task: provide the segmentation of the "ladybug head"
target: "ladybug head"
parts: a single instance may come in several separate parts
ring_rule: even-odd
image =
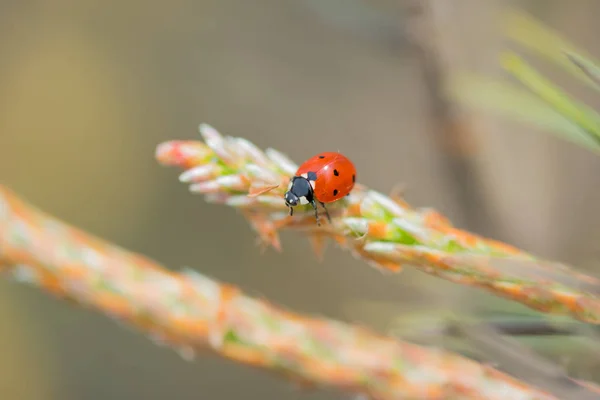
[[[293,193],[289,191],[288,190],[285,194],[284,198],[286,205],[286,206],[290,207],[297,206],[299,201],[299,198]]]
[[[288,189],[284,196],[285,203],[289,207],[293,207],[299,204],[307,204],[313,202],[313,189],[309,181],[305,178],[301,176],[295,176],[291,181],[288,187]]]

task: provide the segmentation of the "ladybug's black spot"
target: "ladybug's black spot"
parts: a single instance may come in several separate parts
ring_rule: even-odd
[[[334,168],[333,173],[335,176],[339,176],[339,173],[337,169],[335,169]]]
[[[322,155],[319,156],[320,159],[324,159],[326,157]]]
[[[334,189],[333,194],[335,197],[338,193],[338,190],[336,189]]]
[[[309,171],[307,174],[307,179],[311,181],[316,181],[317,177],[316,173],[312,171]]]
[[[356,177],[354,173],[352,176],[352,180],[354,184],[355,183]]]

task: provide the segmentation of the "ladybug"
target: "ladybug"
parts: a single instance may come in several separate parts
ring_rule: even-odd
[[[315,217],[319,226],[320,224],[316,201],[322,205],[330,222],[331,220],[325,204],[334,202],[349,194],[355,185],[356,177],[356,169],[352,162],[342,154],[335,152],[323,152],[305,161],[299,168],[290,182],[287,191],[284,196],[285,203],[289,208],[289,216],[293,215],[293,206],[311,204],[315,211]]]

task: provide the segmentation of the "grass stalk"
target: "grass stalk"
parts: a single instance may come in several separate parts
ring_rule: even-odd
[[[600,324],[600,279],[580,273],[566,265],[544,260],[510,245],[455,228],[444,216],[432,209],[415,209],[396,195],[387,196],[358,183],[350,195],[328,207],[333,223],[317,226],[311,206],[299,207],[292,217],[288,215],[283,196],[290,178],[298,166],[285,155],[273,149],[261,150],[245,139],[222,135],[211,126],[202,123],[199,128],[204,141],[170,141],[160,144],[156,151],[157,160],[164,165],[176,166],[184,170],[179,180],[189,185],[191,191],[203,195],[208,202],[227,205],[237,209],[246,217],[265,245],[281,250],[278,232],[283,229],[299,230],[310,238],[317,252],[321,252],[327,239],[331,239],[357,257],[385,272],[398,273],[404,265],[411,265],[425,272],[456,283],[480,288],[548,314],[565,315],[593,324]]]
[[[187,359],[197,352],[207,350],[229,359],[278,373],[304,384],[333,387],[348,393],[362,395],[372,399],[499,399],[550,400],[558,397],[525,384],[491,367],[442,350],[423,347],[380,335],[370,330],[329,319],[299,315],[264,301],[246,296],[236,287],[216,281],[193,271],[174,272],[141,255],[133,253],[68,225],[28,204],[6,188],[0,186],[0,270],[18,280],[38,287],[54,295],[101,312],[121,322],[135,326],[156,342],[174,347]]]

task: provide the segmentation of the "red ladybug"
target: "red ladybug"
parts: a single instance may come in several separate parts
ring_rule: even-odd
[[[289,184],[288,189],[284,196],[285,201],[290,211],[290,215],[293,215],[293,206],[311,204],[315,211],[315,215],[318,226],[320,224],[316,201],[322,205],[330,222],[331,220],[325,204],[334,202],[349,194],[353,188],[356,180],[356,170],[352,162],[342,154],[335,152],[324,152],[313,157],[304,162],[299,168]]]

